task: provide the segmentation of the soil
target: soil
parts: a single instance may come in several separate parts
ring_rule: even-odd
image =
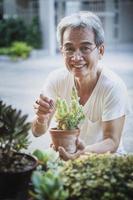
[[[29,170],[36,164],[34,159],[28,155],[20,153],[13,153],[12,157],[10,157],[7,155],[0,155],[0,173],[4,173],[2,172],[8,173],[6,172],[11,173],[16,172],[14,173],[24,172]]]

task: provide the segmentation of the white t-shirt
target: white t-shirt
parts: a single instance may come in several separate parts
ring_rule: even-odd
[[[115,73],[110,70],[106,68],[103,68],[97,83],[91,95],[83,107],[85,116],[86,116],[84,122],[79,125],[80,131],[80,137],[84,142],[87,145],[93,144],[95,143],[103,140],[103,136],[101,124],[102,121],[107,121],[111,120],[116,119],[124,115],[127,115],[130,111],[129,107],[127,91],[126,87],[124,83]],[[72,74],[66,69],[59,69],[55,71],[50,73],[45,82],[43,90],[43,94],[53,99],[54,101],[59,95],[61,98],[65,98],[68,103],[70,102],[72,89],[74,85],[74,78]],[[118,152],[122,147],[122,142],[120,142],[120,148],[118,148]]]

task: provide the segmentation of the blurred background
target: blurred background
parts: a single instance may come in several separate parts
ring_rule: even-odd
[[[27,113],[30,121],[34,118],[33,104],[40,92],[46,77],[47,77],[48,73],[57,68],[64,67],[63,61],[59,51],[56,39],[56,27],[61,18],[72,13],[80,11],[94,11],[101,19],[105,32],[105,53],[104,58],[100,61],[102,65],[110,68],[120,75],[127,85],[131,106],[132,109],[133,105],[133,50],[133,0],[0,0],[0,99],[16,108],[21,109],[24,114]],[[125,147],[128,152],[133,152],[133,115],[131,114],[128,119],[128,125],[127,125],[124,137],[124,143]],[[48,148],[50,142],[49,133],[39,138],[34,138],[31,133],[30,135],[32,142],[30,149],[31,150],[38,148]]]
[[[6,26],[8,26],[8,31],[1,33],[0,32],[1,36],[7,36],[0,39],[0,46],[6,45],[10,45],[14,40],[25,41],[29,44],[36,48],[43,48],[50,55],[55,55],[58,51],[58,46],[56,40],[56,27],[61,18],[72,13],[83,10],[85,11],[89,10],[94,12],[101,18],[105,32],[106,37],[105,40],[108,49],[115,48],[120,48],[121,46],[125,48],[131,48],[133,41],[133,0],[0,0],[0,20],[4,20],[4,29],[2,26],[0,31],[5,30]]]

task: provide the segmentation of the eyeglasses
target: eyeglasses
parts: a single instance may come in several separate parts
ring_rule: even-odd
[[[88,55],[92,53],[97,47],[96,45],[93,49],[91,46],[87,45],[85,46],[81,46],[79,49],[79,50],[82,55]],[[63,51],[65,55],[71,57],[72,55],[73,57],[76,51],[74,48],[75,47],[63,47]]]

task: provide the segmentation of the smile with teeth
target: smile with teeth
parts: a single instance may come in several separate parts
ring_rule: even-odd
[[[75,65],[77,66],[73,66],[73,68],[78,70],[79,68],[79,70],[86,66],[87,65]]]

